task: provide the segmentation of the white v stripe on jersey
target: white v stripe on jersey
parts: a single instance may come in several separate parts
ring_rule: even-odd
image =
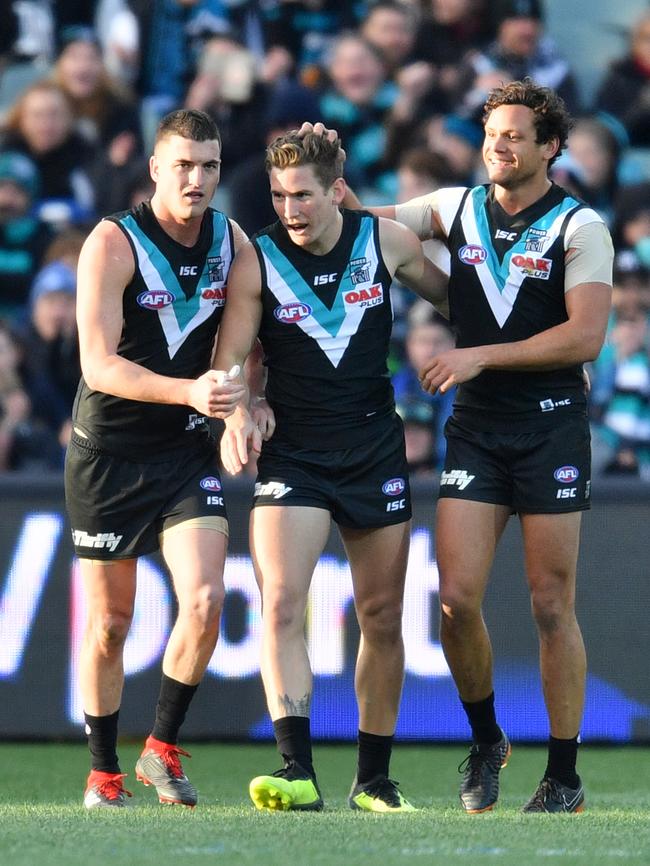
[[[507,278],[501,290],[490,268],[489,257],[484,262],[475,266],[476,272],[493,314],[498,324],[502,328],[512,312],[515,303],[522,283],[525,278],[524,272],[510,265]],[[463,230],[467,243],[485,247],[485,239],[480,233],[476,218],[472,196],[468,196],[463,209],[462,218]],[[545,230],[545,235],[541,251],[536,255],[543,255],[556,240],[561,230],[567,215],[566,209],[557,216],[549,228]],[[504,257],[504,261],[510,261],[513,251],[511,249]]]
[[[211,301],[200,297],[198,301],[199,305],[197,312],[190,318],[184,328],[180,326],[175,313],[173,303],[157,311],[161,325],[167,341],[169,357],[173,358],[191,332],[209,318],[214,309]],[[149,289],[153,291],[169,291],[169,287],[165,285],[159,273],[152,263],[149,256],[134,233],[126,227],[137,254],[139,269],[143,280]],[[197,287],[197,293],[201,291],[200,287]],[[179,285],[178,289],[182,292]]]
[[[303,320],[296,323],[306,335],[315,340],[333,366],[337,368],[349,344],[351,338],[357,332],[366,309],[357,304],[344,305],[345,312],[336,335],[330,334],[318,321],[313,312]],[[281,304],[303,304],[307,302],[306,298],[295,293],[279,273],[266,252],[261,250],[265,265],[268,288]],[[378,266],[378,258],[374,243],[367,245],[364,253],[369,263],[369,274],[374,275]]]

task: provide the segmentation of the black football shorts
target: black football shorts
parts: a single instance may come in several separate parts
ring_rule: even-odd
[[[397,415],[387,421],[369,426],[367,440],[352,448],[327,451],[304,448],[272,438],[264,443],[258,463],[258,471],[253,506],[309,506],[329,510],[337,525],[353,528],[376,528],[405,522],[411,518],[411,501],[402,422]]]
[[[66,454],[65,473],[65,493],[75,552],[79,557],[103,560],[132,558],[158,550],[160,533],[188,520],[215,516],[215,526],[225,526],[226,512],[219,470],[219,459],[214,443],[202,448],[175,452],[166,462],[148,463],[132,461],[105,453],[74,433]]]
[[[590,473],[591,455],[589,426],[585,416],[576,414],[547,429],[530,432],[478,432],[457,421],[453,416],[447,422],[445,432],[447,443],[446,459],[440,481],[439,497],[469,500],[509,506],[518,513],[558,513],[584,510],[590,507]]]

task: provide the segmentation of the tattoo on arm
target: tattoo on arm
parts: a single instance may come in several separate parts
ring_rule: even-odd
[[[288,716],[298,716],[309,717],[310,712],[311,692],[307,692],[304,696],[296,700],[292,698],[287,694],[278,697],[279,704],[283,707]]]

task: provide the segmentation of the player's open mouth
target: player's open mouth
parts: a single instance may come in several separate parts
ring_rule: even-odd
[[[184,196],[194,202],[200,201],[204,197],[202,192],[198,191],[194,191],[192,192],[188,192],[184,194]]]
[[[288,224],[286,228],[290,231],[300,233],[304,231],[307,228],[308,224],[304,224]]]

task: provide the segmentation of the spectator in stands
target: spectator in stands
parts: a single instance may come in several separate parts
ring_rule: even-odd
[[[410,477],[425,478],[434,475],[436,468],[436,448],[433,422],[434,414],[432,406],[418,401],[404,403],[398,406],[398,412],[403,422],[406,458]]]
[[[451,114],[432,118],[427,124],[425,130],[427,144],[431,151],[443,157],[449,165],[452,175],[447,185],[467,185],[472,186],[478,181],[477,174],[482,163],[481,156],[484,135],[481,125],[470,119]]]
[[[390,76],[396,75],[402,67],[413,60],[413,51],[415,43],[417,21],[412,7],[398,0],[379,0],[371,5],[365,18],[359,28],[360,34],[377,49]]]
[[[489,6],[496,27],[496,39],[483,51],[470,53],[463,66],[458,97],[460,105],[459,113],[479,118],[488,92],[501,84],[530,77],[536,84],[552,88],[563,98],[570,112],[574,115],[579,107],[578,93],[574,77],[567,60],[559,54],[554,42],[544,33],[542,0],[493,0]]]
[[[639,306],[635,309],[629,310],[622,315],[619,311],[607,341],[593,367],[593,378],[591,399],[592,417],[597,421],[596,432],[609,451],[601,471],[607,474],[632,474],[650,478],[650,357],[648,352],[650,336],[647,313]]]
[[[0,313],[11,318],[19,318],[25,313],[29,290],[34,276],[40,265],[52,235],[50,227],[31,213],[34,200],[38,197],[38,171],[34,163],[22,153],[7,151],[0,153]]]
[[[650,180],[642,183],[628,186],[621,189],[616,199],[613,232],[613,239],[616,247],[622,253],[626,251],[631,252],[641,266],[650,272]]]
[[[366,6],[365,2],[355,3],[342,3],[337,0],[270,0],[262,6],[262,17],[266,50],[262,73],[263,80],[268,83],[275,83],[286,77],[296,77],[305,85],[315,87],[322,83],[322,73],[326,55],[332,42],[342,30],[355,28],[359,23]]]
[[[75,314],[76,270],[60,260],[51,262],[40,271],[34,282],[30,297],[30,320],[20,337],[24,350],[23,368],[25,387],[31,401],[33,418],[49,431],[49,436],[57,445],[56,453],[59,468],[63,467],[63,455],[70,432],[70,420],[75,393],[80,376],[80,366]]]
[[[621,146],[614,132],[603,120],[593,117],[582,117],[576,121],[569,135],[567,153],[552,169],[552,178],[561,185],[569,188],[598,212],[610,227],[614,218],[614,203],[619,187],[619,176],[618,172],[621,154]]]
[[[28,87],[21,95],[8,115],[0,147],[19,151],[31,158],[39,169],[40,193],[37,205],[40,215],[49,221],[82,222],[90,218],[93,212],[94,196],[85,168],[94,154],[94,148],[75,131],[72,107],[67,95],[59,85],[52,81],[43,80]]]
[[[119,88],[110,78],[105,68],[99,43],[96,34],[90,27],[72,26],[64,29],[60,36],[61,50],[54,67],[52,77],[66,93],[72,106],[77,131],[91,142],[96,142],[110,151],[116,139],[128,138],[127,160],[142,150],[138,110],[135,104],[124,89]]]
[[[616,117],[626,127],[632,146],[650,147],[650,12],[645,12],[632,27],[630,35],[630,47],[626,56],[612,63],[609,70],[602,83],[595,99],[595,107]]]
[[[265,166],[265,151],[260,147],[256,152],[238,164],[228,176],[228,188],[230,203],[228,211],[231,216],[249,236],[277,220],[277,214],[274,209],[270,193],[268,172]],[[304,120],[317,120],[319,116],[318,98],[312,90],[294,81],[288,80],[276,86],[270,95],[264,115],[265,144],[270,144],[275,138],[301,126]]]
[[[0,472],[20,470],[44,471],[61,468],[61,451],[56,441],[46,429],[32,418],[30,399],[25,389],[20,372],[21,349],[19,344],[6,322],[0,319]]]
[[[229,172],[240,162],[264,149],[264,136],[259,117],[263,116],[267,95],[264,85],[257,78],[255,56],[228,34],[206,39],[198,59],[197,74],[190,85],[185,102],[186,108],[204,111],[213,117],[219,128],[222,142],[222,178],[227,184]]]
[[[409,328],[405,342],[406,357],[404,365],[393,377],[393,385],[398,413],[403,417],[430,417],[432,449],[430,464],[438,470],[443,465],[445,452],[444,426],[451,413],[455,394],[455,386],[444,393],[429,394],[423,391],[418,376],[419,372],[434,355],[454,348],[455,340],[446,321],[436,313],[431,305],[416,302],[411,311]]]
[[[490,38],[489,18],[485,13],[485,0],[421,0],[422,18],[418,28],[413,54],[416,59],[426,61],[433,71],[434,76],[427,103],[438,113],[446,114],[457,110],[456,101],[460,88],[460,75],[461,63],[467,53],[472,49],[477,51],[486,45]]]
[[[345,144],[346,154],[346,177],[351,186],[361,191],[370,187],[395,194],[396,176],[385,164],[386,127],[398,90],[397,86],[386,79],[386,73],[381,56],[365,39],[353,33],[345,33],[335,40],[326,67],[331,84],[322,95],[320,102],[321,118],[326,125],[336,128]]]

